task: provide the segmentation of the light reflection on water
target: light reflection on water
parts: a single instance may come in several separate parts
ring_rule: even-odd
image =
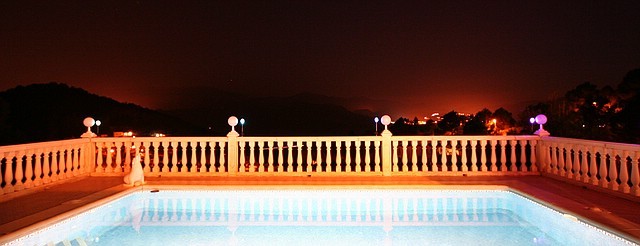
[[[142,192],[132,194],[35,234],[17,244],[29,245],[50,243],[80,245],[328,245],[569,245],[616,245],[625,243],[620,239],[611,237],[589,226],[563,218],[561,214],[508,191],[418,190],[357,190],[230,190]]]

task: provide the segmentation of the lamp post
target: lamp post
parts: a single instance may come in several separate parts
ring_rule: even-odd
[[[243,118],[240,119],[241,129],[241,135],[239,136],[243,136],[244,134],[243,135],[244,129],[245,119]]]
[[[376,116],[374,119],[375,125],[375,134],[377,137],[378,133],[378,123],[380,119]]]
[[[101,121],[100,120],[96,120],[95,123],[95,124],[97,127],[97,136],[100,136],[99,127],[101,125]]]
[[[533,133],[534,125],[535,121],[536,121],[534,117],[531,117],[529,120],[529,121],[531,125],[531,130]]]

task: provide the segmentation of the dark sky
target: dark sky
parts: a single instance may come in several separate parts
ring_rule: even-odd
[[[152,108],[165,107],[168,103],[162,95],[188,89],[208,87],[259,96],[285,96],[308,92],[340,97],[365,97],[389,102],[391,116],[422,116],[437,111],[445,113],[451,110],[474,113],[485,107],[494,110],[502,106],[517,114],[526,104],[559,96],[583,82],[589,81],[600,86],[616,86],[628,71],[640,67],[640,1],[383,1],[111,1],[5,1],[0,1],[0,91],[20,85],[56,81],[83,88],[94,93]],[[370,105],[372,110],[379,110],[379,105]]]

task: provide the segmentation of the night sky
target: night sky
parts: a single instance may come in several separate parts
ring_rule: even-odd
[[[363,97],[384,101],[391,116],[423,116],[437,111],[443,113],[453,110],[474,113],[484,108],[494,110],[502,106],[517,114],[525,105],[559,96],[583,82],[589,81],[600,86],[616,86],[627,72],[640,66],[640,1],[371,1],[74,1],[5,1],[0,1],[0,92],[19,85],[57,81],[121,101],[134,103],[150,108],[164,108],[173,104],[164,96],[182,91],[212,88],[255,96],[287,96],[307,92],[339,97]],[[372,104],[362,106],[378,112],[383,106]]]

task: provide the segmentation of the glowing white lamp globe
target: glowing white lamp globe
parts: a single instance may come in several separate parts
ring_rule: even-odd
[[[381,122],[384,126],[385,124],[385,129],[391,122],[391,120],[390,116],[386,115],[384,115],[383,117],[382,115]]]
[[[89,117],[88,117],[83,120],[83,122],[84,126],[89,128],[93,126],[95,124],[95,120],[93,118]]]
[[[86,128],[87,126],[87,132],[84,133],[80,136],[84,138],[89,138],[94,137],[97,135],[91,132],[91,127],[95,124],[95,120],[93,118],[89,117],[88,117],[83,120],[83,124]]]
[[[545,115],[541,114],[540,114],[535,117],[535,122],[541,125],[545,124],[547,121],[547,117]]]
[[[548,136],[551,134],[543,128],[543,126],[547,121],[547,117],[545,116],[546,115],[540,114],[535,117],[535,122],[539,124],[540,125],[540,129],[533,133],[540,136]]]
[[[234,127],[238,124],[238,120],[237,117],[233,116],[232,116],[228,118],[228,124],[233,127]]]

